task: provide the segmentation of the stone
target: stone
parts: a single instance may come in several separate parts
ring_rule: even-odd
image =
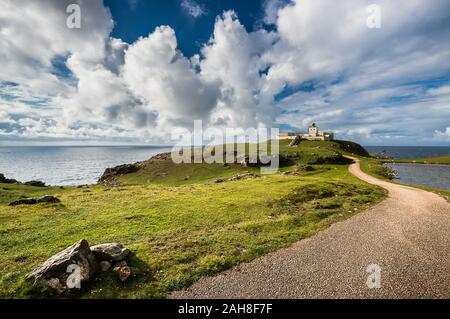
[[[34,181],[29,181],[24,183],[24,185],[39,187],[46,187],[46,184],[44,182],[40,181],[32,180]]]
[[[264,166],[258,157],[250,157],[249,155],[245,155],[237,158],[237,163],[245,167],[252,167],[259,168],[262,166]]]
[[[119,277],[119,279],[123,282],[127,280],[131,274],[131,270],[130,268],[125,261],[122,261],[114,265],[113,271],[117,273]]]
[[[45,195],[45,196],[37,198],[27,198],[14,201],[9,204],[9,206],[26,205],[33,205],[41,203],[59,203],[60,201],[59,199],[53,196],[47,195]]]
[[[31,282],[35,285],[43,287],[50,287],[60,292],[70,289],[67,284],[67,279],[75,272],[71,272],[69,266],[74,265],[79,266],[80,284],[87,282],[94,274],[98,268],[98,264],[86,240],[81,240],[48,259],[42,266],[34,270],[25,277],[27,281]]]
[[[126,164],[111,168],[107,168],[103,174],[100,178],[98,182],[100,183],[107,184],[112,184],[116,182],[118,176],[138,172],[139,168],[137,164]]]
[[[4,176],[4,174],[0,174],[0,183],[8,184],[12,184],[19,183],[17,180],[13,179],[9,179]]]
[[[117,262],[122,261],[128,257],[130,251],[121,244],[119,243],[104,243],[106,244],[95,245],[90,248],[94,255],[98,261],[102,261]]]
[[[297,171],[314,171],[314,168],[312,166],[308,165],[297,165],[296,168]]]
[[[111,263],[107,261],[102,261],[99,263],[99,267],[101,272],[105,272],[109,270],[111,267]]]
[[[215,183],[222,183],[226,181],[225,179],[221,178],[217,179],[216,178]]]
[[[281,175],[286,176],[299,176],[299,173],[291,171],[287,172],[285,172]]]
[[[300,144],[302,140],[303,139],[299,136],[296,136],[294,140],[292,140],[292,141],[289,145],[289,147],[292,147],[300,145]]]

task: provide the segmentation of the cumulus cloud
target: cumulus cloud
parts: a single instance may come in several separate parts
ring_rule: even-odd
[[[448,127],[444,130],[446,131],[442,131],[436,130],[434,136],[436,140],[450,141],[450,127]]]
[[[211,109],[216,103],[219,87],[217,82],[206,79],[196,71],[190,60],[183,56],[181,52],[177,50],[177,41],[174,30],[169,27],[164,26],[158,28],[146,38],[141,38],[127,50],[123,70],[123,78],[130,88],[153,112],[157,113],[160,121],[189,125],[195,119],[207,119]]]
[[[403,143],[410,141],[447,141],[450,106],[449,76],[450,72],[450,4],[447,0],[379,1],[383,16],[381,29],[368,29],[366,23],[366,8],[370,1],[352,0],[331,3],[325,0],[304,0],[300,1],[268,0],[264,1],[265,23],[273,25],[272,32],[260,27],[250,32],[240,22],[234,11],[227,11],[217,17],[211,38],[195,56],[187,57],[178,49],[176,32],[169,26],[161,26],[131,44],[110,36],[115,21],[101,0],[78,1],[82,9],[82,29],[67,29],[65,8],[72,0],[43,0],[38,2],[3,0],[0,15],[0,135],[33,138],[45,137],[82,139],[99,138],[136,139],[142,141],[166,141],[172,130],[181,127],[192,127],[193,120],[202,119],[207,127],[251,127],[281,125],[303,128],[314,121],[326,128],[335,130],[340,138],[350,138],[367,143],[382,143],[385,139]],[[191,16],[198,17],[206,13],[203,7],[192,0],[183,0],[180,5]]]
[[[186,13],[191,16],[195,18],[197,18],[203,15],[206,15],[206,10],[196,2],[193,0],[181,0],[181,6]]]
[[[278,17],[278,11],[285,6],[292,2],[289,0],[264,0],[263,4],[264,12],[264,16],[263,21],[265,24],[272,25],[277,23]]]

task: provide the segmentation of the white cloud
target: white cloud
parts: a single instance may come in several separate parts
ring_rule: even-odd
[[[259,72],[268,66],[259,58],[266,50],[270,49],[272,43],[275,39],[275,35],[262,30],[248,33],[232,11],[224,12],[223,17],[216,20],[213,36],[207,45],[203,47],[202,52],[203,58],[200,63],[201,75],[205,80],[220,82],[220,96],[217,106],[213,111],[212,118],[212,124],[222,123],[231,127],[242,127],[264,125],[270,125],[275,115],[272,103],[272,96],[264,88],[264,78],[260,76]]]
[[[123,79],[136,96],[137,96],[145,103],[148,109],[158,114],[158,121],[163,122],[170,122],[188,125],[195,119],[208,118],[209,111],[215,106],[218,95],[218,83],[206,79],[196,72],[195,68],[187,58],[183,56],[181,52],[177,50],[177,40],[174,31],[169,27],[159,27],[146,38],[141,38],[129,48],[126,54],[123,69]]]
[[[272,25],[277,23],[278,17],[278,11],[285,6],[291,2],[290,0],[264,0],[263,4],[264,10],[265,15],[264,16],[263,22],[269,25]]]
[[[434,138],[437,140],[450,141],[450,127],[448,127],[444,130],[446,131],[441,131],[437,130],[435,131]]]
[[[195,18],[197,18],[201,16],[206,15],[206,10],[196,2],[193,0],[181,0],[181,6],[186,13],[191,16]]]
[[[367,29],[365,9],[369,2],[362,0],[335,2],[323,0],[305,0],[299,1],[269,0],[265,2],[265,23],[276,25],[276,31],[269,32],[261,28],[248,32],[233,11],[228,11],[216,19],[212,36],[197,55],[186,58],[178,48],[176,34],[170,26],[160,26],[147,36],[129,44],[110,37],[113,21],[110,13],[100,0],[80,1],[82,12],[82,27],[79,31],[65,27],[65,8],[72,0],[44,0],[39,2],[3,0],[0,15],[0,124],[0,135],[34,138],[115,138],[164,141],[176,127],[191,127],[193,119],[203,119],[207,126],[240,127],[286,124],[302,128],[313,121],[346,137],[369,143],[376,141],[382,143],[384,137],[404,143],[409,141],[444,140],[450,116],[450,93],[448,81],[427,86],[427,80],[444,78],[450,74],[450,24],[450,3],[444,0],[379,1],[383,16],[382,29]],[[184,0],[180,4],[191,16],[198,17],[206,12],[197,2]],[[300,90],[281,100],[279,92]],[[68,70],[60,74],[56,60]],[[302,88],[306,83],[313,88]]]

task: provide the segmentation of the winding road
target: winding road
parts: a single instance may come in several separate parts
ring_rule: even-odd
[[[450,298],[450,204],[442,197],[426,191],[379,180],[362,172],[358,160],[354,158],[355,162],[349,168],[350,173],[367,182],[385,188],[389,193],[388,198],[374,207],[347,220],[334,224],[325,230],[310,238],[302,240],[289,247],[237,266],[214,277],[203,278],[186,290],[172,293],[169,298],[350,298]],[[371,285],[371,289],[366,285],[369,277],[381,285]],[[378,265],[371,268],[367,273],[369,265]]]

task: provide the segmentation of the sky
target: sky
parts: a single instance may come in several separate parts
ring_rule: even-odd
[[[202,120],[205,128],[245,128],[277,127],[283,130],[304,131],[314,121],[323,129],[334,131],[337,138],[356,141],[364,145],[450,145],[450,0],[349,0],[341,1],[315,0],[269,0],[255,1],[219,0],[104,0],[1,0],[0,11],[0,145],[44,143],[96,144],[100,143],[167,144],[177,130],[192,129],[194,120]],[[67,28],[68,6],[75,3],[81,8],[80,28]],[[380,28],[369,28],[367,21],[372,18],[371,3],[380,9]]]

